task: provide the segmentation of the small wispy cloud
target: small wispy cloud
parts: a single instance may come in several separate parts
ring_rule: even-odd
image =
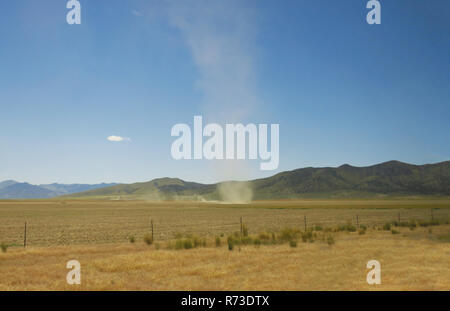
[[[107,140],[112,142],[116,142],[129,141],[132,139],[125,137],[118,136],[112,135],[108,137],[107,136]]]
[[[140,11],[133,9],[131,11],[132,14],[139,17],[140,16],[142,16],[142,13]]]

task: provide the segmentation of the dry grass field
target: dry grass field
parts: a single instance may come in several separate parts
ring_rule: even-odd
[[[256,202],[250,205],[229,205],[213,203],[175,202],[95,201],[51,201],[0,201],[0,243],[10,246],[5,253],[0,251],[0,290],[450,290],[450,226],[448,222],[450,207],[448,200],[306,201]],[[304,215],[309,229],[321,225],[313,242],[304,242],[299,238],[294,245],[284,243],[236,245],[231,252],[227,246],[227,235],[240,230],[241,215],[254,240],[261,232],[279,232],[288,227],[304,231]],[[383,224],[397,219],[400,213],[401,221],[441,219],[443,223],[434,226],[400,227],[390,230],[383,230]],[[174,238],[182,234],[196,234],[207,244],[191,249],[173,249]],[[77,259],[81,263],[82,284],[69,286],[66,282],[66,261]],[[376,258],[381,264],[382,285],[368,285],[366,281],[366,262]],[[334,230],[341,224],[356,225],[356,214],[359,224],[368,227],[364,233]],[[155,240],[151,246],[144,243],[143,237],[150,232],[150,217],[155,223]],[[27,249],[22,248],[24,220],[28,222]],[[335,243],[330,245],[325,239],[331,235]],[[215,240],[219,236],[222,244],[216,247]],[[135,236],[135,243],[128,242],[131,236]]]
[[[200,236],[213,237],[219,234],[226,234],[240,230],[240,217],[242,217],[252,233],[258,233],[262,231],[278,231],[286,227],[295,227],[304,228],[304,217],[307,217],[307,227],[316,225],[329,226],[350,223],[356,224],[357,214],[359,223],[367,225],[382,224],[387,221],[397,220],[400,212],[400,220],[421,219],[430,219],[432,207],[434,217],[449,219],[450,215],[450,200],[326,200],[264,201],[239,205],[212,203],[186,202],[105,201],[77,200],[65,201],[51,200],[38,200],[34,201],[0,201],[0,241],[12,245],[23,245],[24,223],[27,222],[27,242],[29,246],[79,245],[126,242],[131,235],[139,239],[150,232],[150,218],[154,223],[154,232],[155,240],[165,240],[174,238],[177,233],[194,233]]]

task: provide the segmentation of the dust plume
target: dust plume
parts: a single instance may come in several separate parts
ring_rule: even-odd
[[[253,191],[250,183],[243,181],[232,181],[230,182],[223,182],[217,185],[218,191],[220,195],[223,202],[228,203],[246,204],[251,202],[253,195]]]

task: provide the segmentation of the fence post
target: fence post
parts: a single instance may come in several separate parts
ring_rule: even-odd
[[[431,209],[431,220],[433,221],[434,220],[433,209],[432,207]]]
[[[24,231],[24,248],[26,248],[27,238],[27,222],[25,222]]]
[[[153,219],[151,219],[151,233],[152,241],[154,241],[154,232]]]
[[[243,232],[243,219],[241,215],[240,220],[240,234],[242,240]]]
[[[305,233],[307,229],[307,218],[305,214],[304,217],[304,223]]]
[[[359,215],[357,214],[356,216],[356,220],[357,228],[359,228]]]

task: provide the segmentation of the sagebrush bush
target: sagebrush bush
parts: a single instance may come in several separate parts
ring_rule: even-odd
[[[327,244],[330,246],[335,244],[335,241],[333,236],[332,235],[328,235],[327,238]]]
[[[248,237],[249,232],[248,228],[244,223],[242,226],[242,231],[243,237]]]
[[[271,238],[271,236],[269,234],[265,233],[260,233],[258,236],[259,239],[262,240],[270,240]]]
[[[391,232],[393,234],[399,234],[400,232],[396,230],[392,229]]]
[[[340,225],[338,226],[336,231],[343,231],[352,232],[356,232],[356,227],[350,224],[345,224],[347,225]]]
[[[228,248],[231,252],[234,248],[234,240],[229,238],[227,240],[228,246]]]
[[[3,253],[6,253],[8,248],[8,245],[4,244],[6,243],[2,243],[1,242],[0,247]]]
[[[281,242],[287,242],[292,240],[295,239],[295,238],[298,233],[298,232],[294,230],[289,228],[286,228],[281,231],[279,238]]]
[[[186,239],[184,240],[183,241],[183,248],[186,249],[190,249],[194,248],[194,244],[192,240],[190,239]]]
[[[291,240],[289,243],[290,247],[295,248],[293,247],[297,247],[297,242],[295,240]]]
[[[220,247],[221,245],[221,238],[220,237],[216,237],[215,239],[215,243],[216,247]]]
[[[177,239],[175,243],[175,247],[173,247],[177,250],[183,249],[183,240],[179,239]]]
[[[314,236],[312,231],[306,231],[308,232],[303,232],[301,236],[302,236],[302,241],[305,242],[310,242],[310,243],[314,242],[313,238]]]
[[[253,241],[252,238],[247,236],[248,237],[244,237],[241,239],[241,243],[239,244],[246,245],[252,244]]]
[[[192,239],[193,247],[195,248],[199,247],[203,245],[203,241],[198,237],[194,235],[193,235],[191,239]]]
[[[130,236],[129,238],[129,242],[131,243],[135,243],[135,237],[134,236]]]
[[[391,230],[391,223],[385,223],[383,226],[383,230],[387,231]]]
[[[153,240],[151,236],[152,235],[145,235],[143,239],[144,239],[144,241],[147,245],[151,245],[153,244]]]
[[[324,228],[320,225],[315,225],[314,230],[317,231],[322,231],[323,229]]]

